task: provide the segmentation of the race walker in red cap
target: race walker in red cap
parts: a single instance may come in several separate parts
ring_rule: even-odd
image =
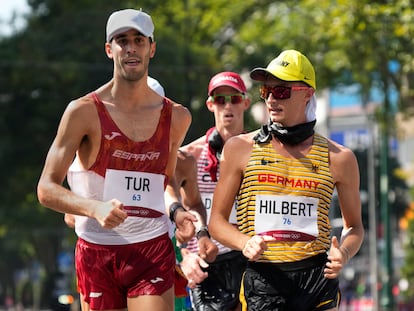
[[[214,195],[213,205],[209,226],[211,236],[229,248],[242,251],[248,262],[243,278],[241,294],[242,310],[257,311],[280,310],[296,310],[307,311],[338,310],[340,299],[338,276],[345,265],[358,251],[363,240],[364,232],[361,217],[361,205],[359,193],[359,170],[355,155],[348,149],[315,132],[316,82],[314,68],[306,56],[295,50],[286,50],[281,53],[264,68],[253,69],[250,74],[252,79],[261,82],[260,94],[268,110],[269,122],[256,132],[236,136],[226,142],[222,152],[220,166],[221,172]],[[343,221],[343,231],[340,238],[332,237],[328,214],[335,188],[337,192]],[[233,212],[234,196],[237,196],[237,228],[228,216]]]
[[[220,72],[211,78],[208,88],[206,104],[209,111],[214,114],[215,125],[207,131],[205,135],[180,148],[182,160],[178,159],[176,174],[177,180],[184,180],[182,187],[183,203],[195,196],[191,183],[191,158],[196,159],[197,185],[205,212],[198,223],[197,238],[192,239],[181,251],[183,257],[181,267],[189,282],[192,305],[193,310],[199,311],[204,310],[239,310],[240,306],[239,297],[240,281],[247,261],[240,251],[235,251],[214,240],[214,248],[208,248],[204,245],[210,238],[207,225],[210,217],[214,190],[220,175],[219,161],[223,146],[228,139],[244,132],[244,113],[249,107],[250,103],[245,84],[239,74],[232,72]],[[233,205],[230,218],[231,223],[236,224],[235,196],[233,196]],[[218,251],[215,261],[214,258]]]

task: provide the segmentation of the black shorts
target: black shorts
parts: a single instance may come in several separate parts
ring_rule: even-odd
[[[326,254],[321,254],[299,262],[282,264],[261,263],[249,262],[243,280],[241,298],[243,306],[243,310],[254,311],[320,311],[338,307],[340,300],[340,296],[339,283],[338,279],[328,279],[324,277],[324,270],[327,259]]]
[[[246,268],[247,260],[240,251],[232,251],[218,256],[217,255],[216,261],[209,264],[209,267],[203,270],[208,272],[208,277],[195,288],[191,290],[191,300],[194,311],[224,311],[234,309],[239,303],[239,295],[242,276]]]

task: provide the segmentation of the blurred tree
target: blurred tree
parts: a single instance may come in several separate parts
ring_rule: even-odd
[[[388,174],[390,181],[390,199],[391,209],[393,212],[393,227],[397,228],[399,220],[409,207],[410,202],[409,193],[409,189],[406,181],[406,177],[400,174],[401,169],[398,159],[394,157],[389,157],[389,170]],[[369,160],[367,156],[367,149],[356,149],[352,151],[355,153],[360,169],[360,190],[366,197],[369,191],[368,186],[369,183],[375,183],[375,191],[377,195],[376,202],[379,202],[379,179],[373,180],[369,180],[368,174]],[[362,201],[362,212],[364,227],[369,230],[369,198],[365,197]],[[380,172],[379,162],[377,158],[375,161],[375,176],[379,176]],[[379,219],[379,208],[377,216]],[[378,219],[376,223],[379,223]]]

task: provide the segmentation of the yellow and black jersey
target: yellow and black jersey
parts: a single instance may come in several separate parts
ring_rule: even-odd
[[[273,236],[277,241],[268,243],[268,248],[258,261],[278,263],[285,262],[295,262],[325,252],[329,249],[331,228],[329,221],[328,214],[334,189],[334,184],[329,167],[328,144],[327,139],[316,133],[311,150],[305,157],[298,159],[286,158],[277,153],[273,148],[271,142],[260,144],[255,142],[253,148],[238,195],[237,220],[239,231],[252,236],[256,234]]]

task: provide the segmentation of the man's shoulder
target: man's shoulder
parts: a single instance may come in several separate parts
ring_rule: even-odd
[[[336,153],[345,151],[346,152],[351,151],[351,149],[333,140],[323,136],[320,136],[322,140],[324,140],[326,141],[328,146],[328,150],[332,152],[336,152]]]
[[[183,151],[181,152],[192,154],[190,155],[194,156],[197,160],[200,155],[206,143],[206,136],[204,135],[187,144],[179,148]]]
[[[86,111],[91,109],[95,110],[95,100],[92,95],[93,94],[87,94],[78,98],[71,100],[68,105],[68,109],[74,110],[77,111],[81,111],[86,112]]]
[[[195,158],[193,154],[190,152],[186,151],[181,148],[178,151],[177,159],[180,161],[185,162],[195,162]]]
[[[183,128],[187,131],[188,127],[189,127],[192,120],[192,116],[191,113],[188,108],[167,98],[166,101],[170,103],[172,107],[171,109],[172,111],[172,122],[174,126],[178,126]]]
[[[253,140],[253,139],[260,131],[260,129],[258,129],[245,133],[238,135],[241,136],[245,139],[249,140]]]
[[[183,105],[174,101],[171,99],[167,97],[166,98],[167,102],[169,102],[172,106],[172,110],[177,112],[178,113],[190,113],[189,109]]]
[[[247,132],[249,133],[245,133],[234,136],[228,139],[223,147],[227,150],[231,150],[231,152],[235,151],[240,152],[246,152],[250,151],[253,147],[254,141],[253,139],[256,134],[256,132]]]
[[[230,138],[229,140],[236,141],[239,143],[241,143],[245,144],[245,143],[249,144],[253,144],[254,140],[253,139],[255,136],[259,131],[260,130],[255,130],[255,131],[244,133],[242,133],[238,135],[236,135]]]
[[[356,157],[354,152],[349,148],[330,139],[326,138],[326,139],[328,143],[328,149],[331,165],[337,165],[345,167],[347,167],[348,164],[356,161]]]

